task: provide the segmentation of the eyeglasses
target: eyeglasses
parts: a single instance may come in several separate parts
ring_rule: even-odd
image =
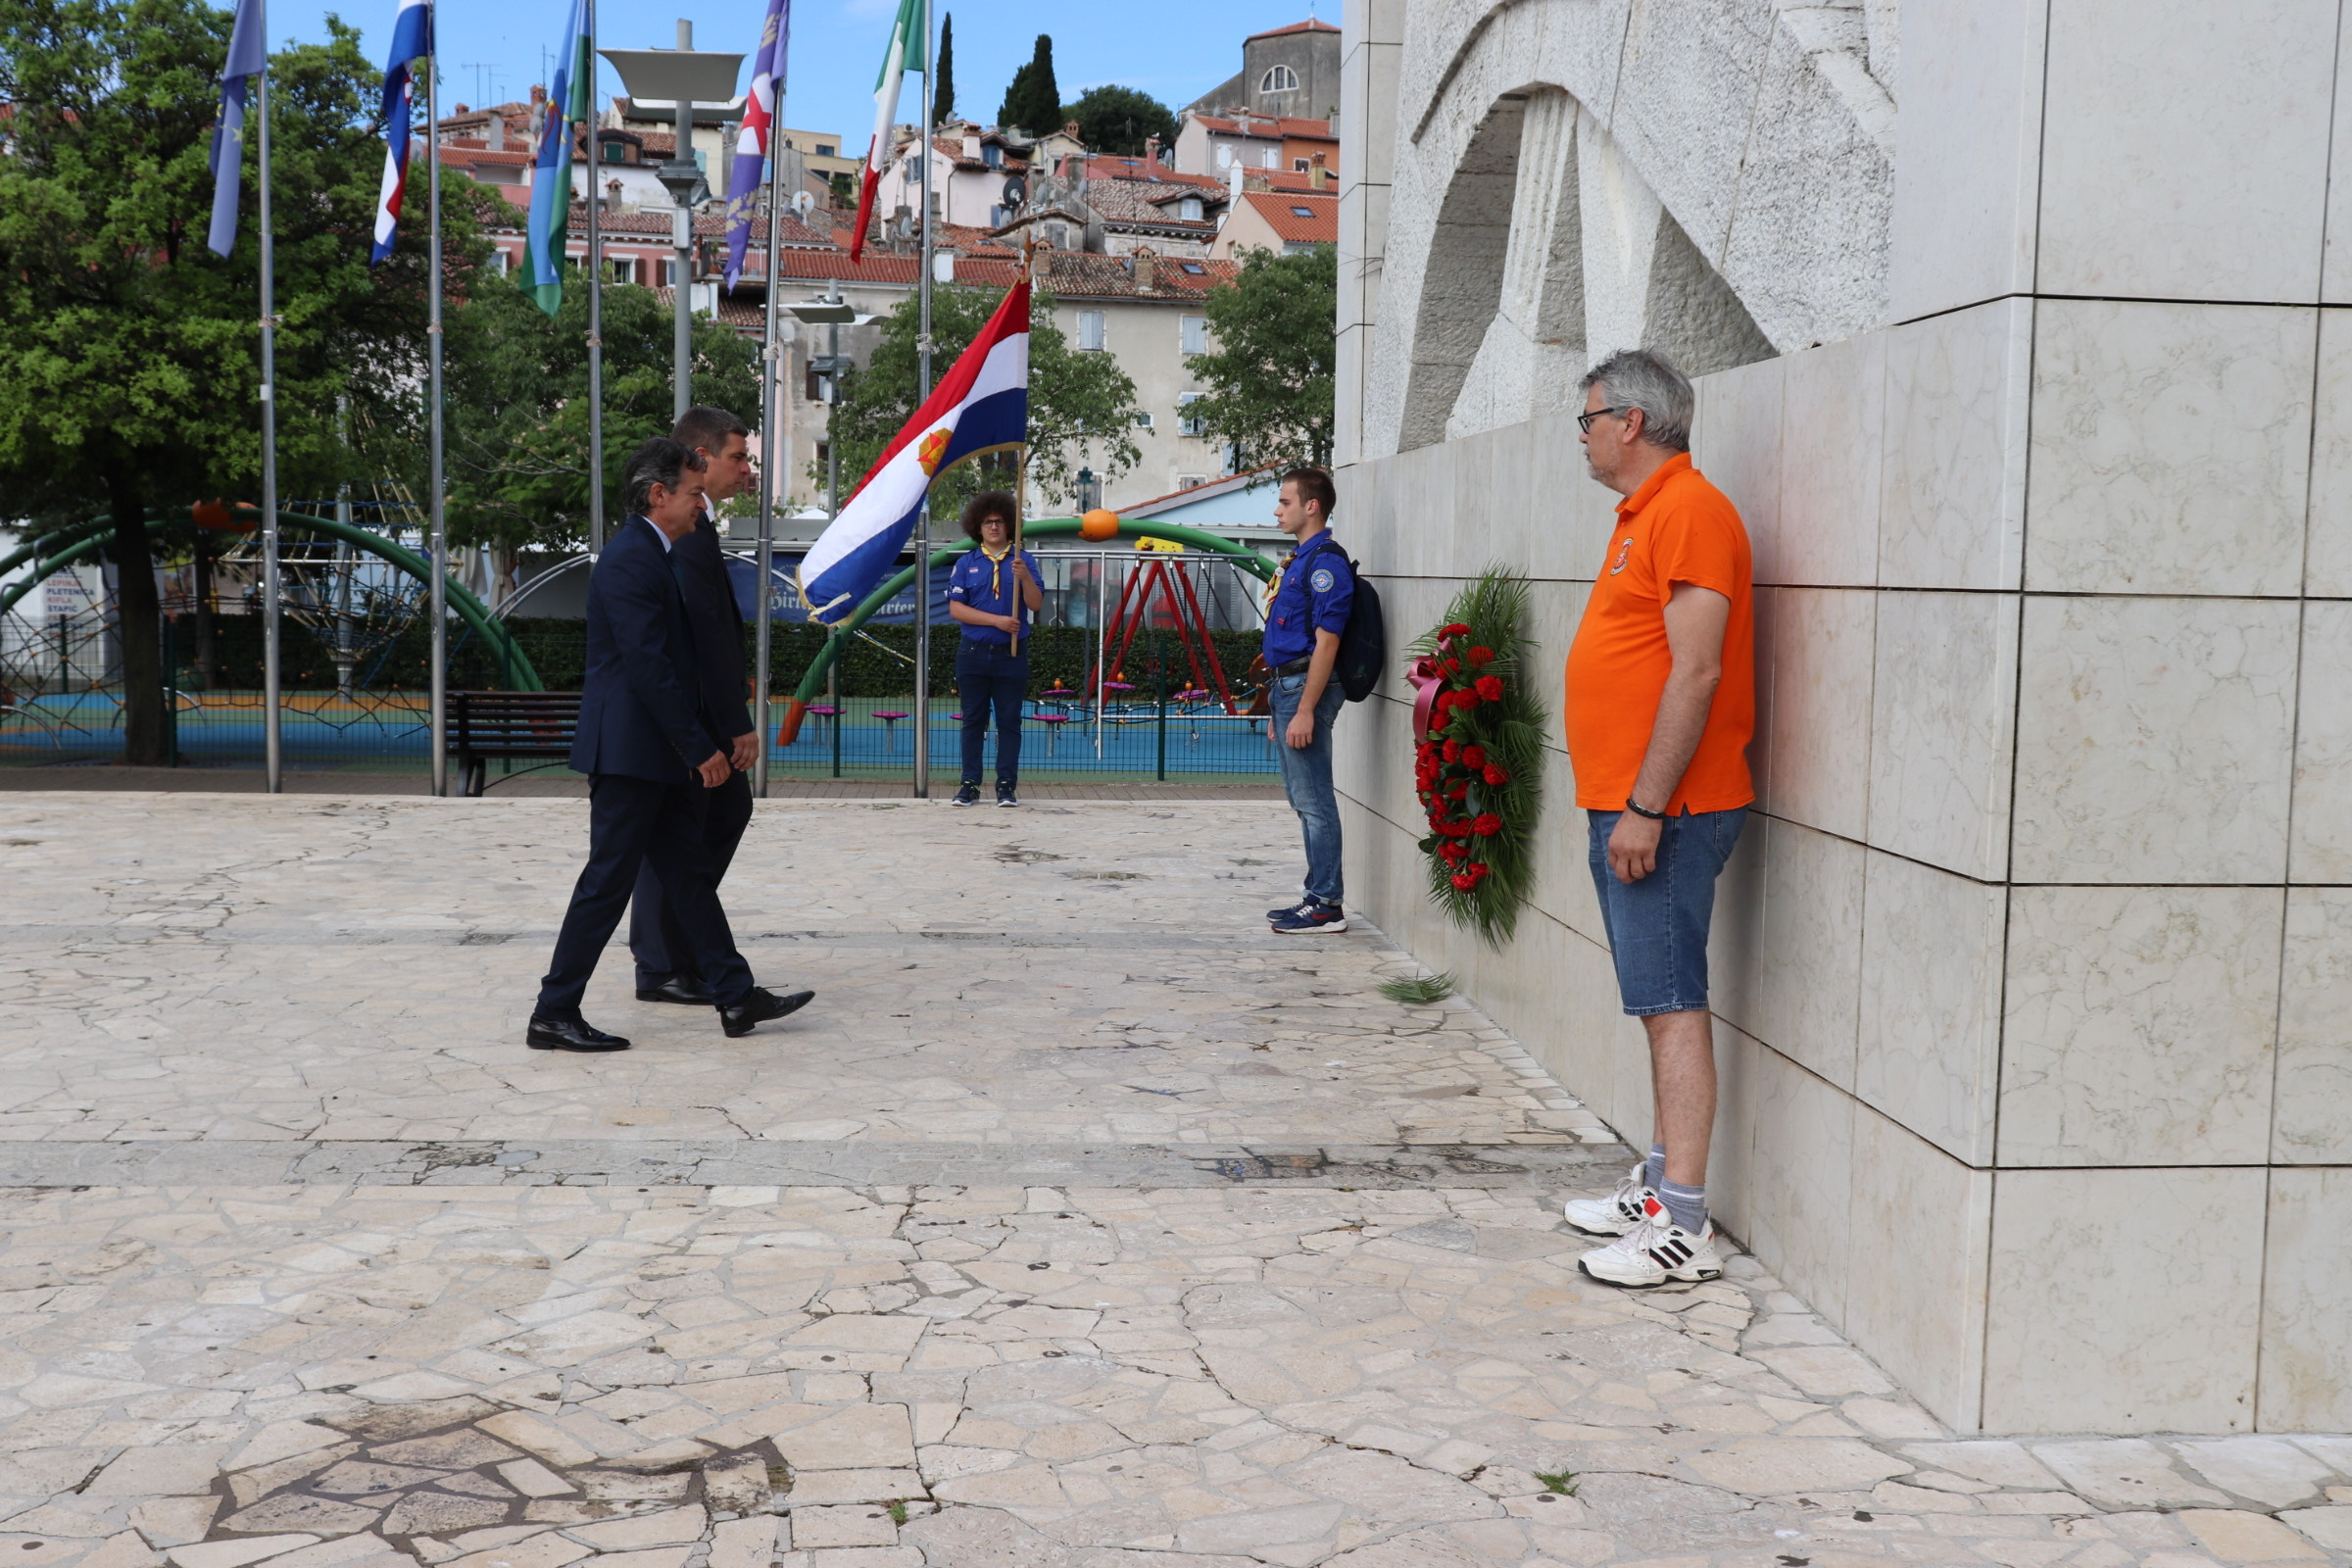
[[[1599,409],[1579,415],[1576,418],[1581,430],[1589,434],[1594,420],[1605,416],[1620,416],[1632,412],[1632,405]]]

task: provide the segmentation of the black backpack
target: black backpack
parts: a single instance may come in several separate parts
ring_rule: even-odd
[[[1353,561],[1349,563],[1354,578],[1349,617],[1343,631],[1334,672],[1348,703],[1362,702],[1372,693],[1384,673],[1388,656],[1383,609],[1378,592]]]

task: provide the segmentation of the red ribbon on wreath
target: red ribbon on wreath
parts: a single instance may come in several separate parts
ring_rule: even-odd
[[[1466,635],[1469,628],[1457,625],[1445,628],[1432,653],[1417,660],[1406,674],[1415,691],[1413,714],[1414,737],[1417,744],[1427,742],[1437,699],[1445,689],[1448,676],[1446,664],[1454,657],[1454,634]]]

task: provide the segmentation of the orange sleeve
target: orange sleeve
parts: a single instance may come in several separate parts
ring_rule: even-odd
[[[1655,570],[1662,600],[1671,597],[1674,584],[1686,582],[1714,591],[1731,600],[1739,597],[1738,545],[1734,526],[1711,506],[1685,504],[1660,520],[1655,537]]]

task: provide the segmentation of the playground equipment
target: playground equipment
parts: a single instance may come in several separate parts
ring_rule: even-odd
[[[1153,553],[1143,570],[1126,575],[1106,629],[1107,668],[1090,667],[1082,685],[1088,689],[1127,687],[1125,662],[1136,637],[1149,621],[1155,593],[1184,652],[1195,688],[1212,687],[1228,713],[1240,712],[1209,634],[1209,626],[1187,573],[1180,567],[1172,567],[1166,555]],[[1165,547],[1173,542],[1144,538],[1137,547],[1157,543]]]
[[[1174,524],[1116,518],[1115,534],[1104,534],[1102,511],[1086,516],[1032,519],[1022,529],[1027,539],[1079,536],[1099,542],[1109,537],[1155,538],[1232,559],[1236,565],[1264,581],[1271,581],[1276,569],[1254,551],[1200,529]],[[916,566],[909,565],[877,587],[829,634],[789,700],[777,733],[776,746],[790,746],[799,734],[804,717],[849,641],[866,621],[914,580]],[[953,564],[968,547],[960,545],[935,552],[925,565],[932,569]]]

